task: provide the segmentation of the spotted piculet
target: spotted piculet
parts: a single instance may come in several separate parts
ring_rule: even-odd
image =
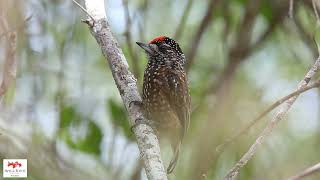
[[[184,55],[177,42],[172,39],[165,36],[159,36],[150,41],[148,44],[137,42],[140,47],[145,50],[148,58],[148,63],[144,73],[143,90],[143,98],[142,102],[145,115],[154,125],[158,131],[161,137],[163,136],[169,139],[172,147],[174,155],[167,169],[167,173],[171,173],[175,167],[178,159],[181,143],[188,129],[190,118],[190,97],[188,87],[188,82],[186,73],[184,67],[186,60]]]

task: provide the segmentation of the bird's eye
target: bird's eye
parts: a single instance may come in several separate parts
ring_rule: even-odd
[[[160,48],[163,48],[168,49],[172,47],[168,44],[164,42],[165,43],[161,43],[160,46]]]
[[[163,42],[158,44],[157,43],[158,50],[163,53],[166,53],[171,47],[167,44]]]

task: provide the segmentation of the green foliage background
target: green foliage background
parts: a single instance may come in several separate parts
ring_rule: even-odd
[[[106,61],[102,55],[100,49],[85,24],[79,21],[86,16],[72,1],[38,1],[34,0],[22,1],[13,0],[1,2],[0,7],[10,20],[11,28],[23,23],[24,18],[32,14],[31,20],[18,30],[17,58],[18,64],[18,74],[14,86],[8,90],[2,103],[4,107],[13,109],[31,129],[32,146],[38,148],[42,151],[48,151],[40,145],[45,142],[54,147],[54,154],[61,159],[76,172],[92,175],[93,179],[146,179],[139,158],[139,153],[128,121],[128,117]],[[319,26],[309,2],[295,1],[294,18],[288,18],[289,3],[284,0],[263,0],[259,1],[249,0],[218,1],[213,9],[214,13],[207,28],[202,35],[194,62],[188,74],[193,108],[190,130],[184,143],[177,170],[169,179],[197,179],[204,174],[207,179],[222,179],[228,171],[247,150],[274,114],[270,113],[245,135],[240,137],[219,155],[214,155],[215,148],[229,137],[237,133],[272,102],[291,92],[313,63],[318,54],[313,38],[319,44]],[[279,125],[253,158],[240,172],[240,179],[285,179],[318,162],[320,158],[319,90],[315,89],[302,95],[290,111],[288,117]],[[147,62],[145,55],[139,47],[135,45],[136,41],[146,42],[158,35],[175,36],[175,32],[189,0],[165,0],[161,1],[135,0],[128,1],[129,12],[132,23],[129,30],[132,39],[129,43],[126,34],[126,23],[122,1],[106,0],[106,11],[113,32],[125,54],[131,69],[135,66],[139,72],[138,83],[141,88],[144,68]],[[192,49],[195,35],[208,7],[209,1],[198,1],[194,0],[180,38],[176,39],[187,56]],[[172,155],[166,142],[161,142],[162,154],[166,165]],[[50,179],[49,176],[30,170],[29,179]],[[252,26],[245,20],[246,14],[251,8],[258,8],[256,14],[250,14],[253,18]],[[239,61],[232,73],[223,74],[229,65]],[[0,157],[9,158],[7,152],[0,148]],[[4,123],[21,124],[21,121],[4,121]],[[5,47],[5,42],[0,42],[0,53]],[[319,179],[320,175],[316,174],[308,179]],[[3,65],[4,57],[0,55],[0,65]],[[225,79],[230,74],[230,82]],[[72,158],[77,159],[77,163],[73,162]],[[27,159],[32,163],[33,157]],[[130,54],[130,46],[134,54]],[[263,35],[267,36],[260,40]]]

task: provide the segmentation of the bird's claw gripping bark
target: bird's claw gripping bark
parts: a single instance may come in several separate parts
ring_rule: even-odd
[[[133,133],[134,127],[135,129],[138,125],[143,124],[150,126],[156,134],[158,134],[157,131],[156,126],[155,128],[155,123],[152,121],[144,119],[139,119],[141,118],[135,120],[135,124],[131,126],[131,130]]]
[[[135,120],[135,124],[131,126],[131,132],[133,132],[134,128],[135,128],[139,125],[141,124],[145,124],[149,126],[153,129],[156,134],[157,134],[157,130],[155,126],[155,123],[152,121],[145,119],[139,118]],[[129,107],[132,107],[130,106],[135,105],[139,107],[140,108],[144,107],[143,106],[143,103],[140,101],[132,101],[129,103]]]
[[[131,107],[133,105],[139,106],[141,108],[143,104],[141,101],[132,101],[129,103],[129,107]]]

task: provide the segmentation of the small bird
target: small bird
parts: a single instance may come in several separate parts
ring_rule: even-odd
[[[150,120],[160,135],[169,138],[174,155],[167,169],[168,174],[172,173],[176,165],[178,158],[181,144],[189,126],[190,118],[190,97],[188,87],[188,82],[186,73],[184,67],[186,60],[185,56],[176,41],[166,36],[160,36],[153,39],[148,43],[136,42],[140,47],[145,50],[148,58],[148,63],[144,73],[142,106],[146,117]]]

